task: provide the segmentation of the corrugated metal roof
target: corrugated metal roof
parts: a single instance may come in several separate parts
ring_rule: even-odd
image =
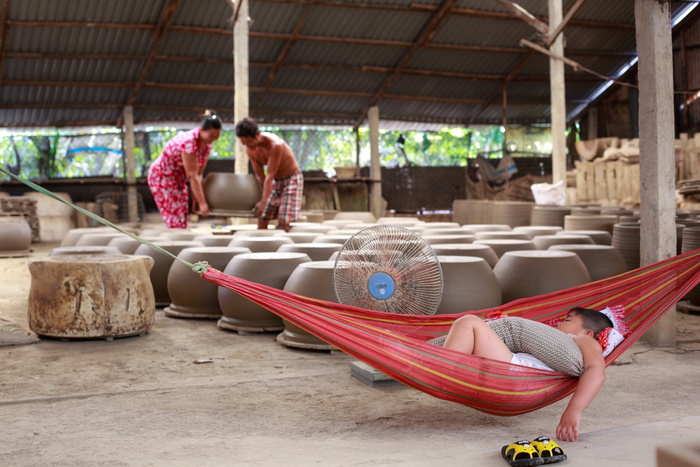
[[[497,2],[484,0],[458,0],[434,30],[429,30],[445,0],[286,0],[249,0],[250,34],[249,46],[251,111],[261,122],[356,125],[362,123],[370,105],[378,105],[383,120],[471,125],[502,122],[504,113],[512,123],[545,122],[549,119],[549,58],[521,46],[520,39],[537,40],[540,34]],[[13,127],[64,125],[113,125],[119,123],[124,106],[133,101],[135,122],[182,121],[197,122],[203,108],[217,108],[224,118],[232,119],[234,77],[232,59],[233,50],[232,7],[225,0],[25,0],[9,2],[6,22],[0,25],[7,37],[0,51],[0,126]],[[616,74],[633,56],[636,47],[633,0],[587,0],[565,29],[566,56],[604,75]],[[567,110],[572,111],[590,98],[604,82],[567,66]],[[548,3],[542,0],[518,0],[519,5],[545,23]],[[673,12],[689,5],[673,2]],[[576,0],[563,0],[565,12]],[[509,106],[502,106],[504,88]],[[171,5],[177,6],[171,16],[166,15]],[[164,25],[161,37],[153,36]]]

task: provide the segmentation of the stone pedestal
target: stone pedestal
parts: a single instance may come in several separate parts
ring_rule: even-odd
[[[30,329],[40,335],[69,339],[74,338],[110,338],[141,334],[148,331],[155,323],[155,303],[153,291],[149,281],[149,272],[154,264],[152,258],[123,255],[60,255],[29,261],[28,265],[31,275],[28,312]]]

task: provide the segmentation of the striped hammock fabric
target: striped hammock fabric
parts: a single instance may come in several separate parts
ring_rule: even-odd
[[[446,334],[454,320],[465,314],[483,315],[498,310],[505,314],[545,322],[565,315],[575,306],[597,309],[619,305],[624,306],[626,323],[632,333],[605,358],[607,366],[648,330],[666,311],[674,309],[676,303],[700,281],[700,249],[613,277],[553,293],[517,300],[496,308],[449,315],[404,315],[373,311],[305,297],[231,276],[210,267],[200,275],[206,280],[234,291],[400,382],[438,398],[460,403],[487,413],[502,416],[513,416],[533,411],[553,403],[571,394],[576,388],[577,378],[554,372],[523,367],[458,352],[426,343],[430,339]]]

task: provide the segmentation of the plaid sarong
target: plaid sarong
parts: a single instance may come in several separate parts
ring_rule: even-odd
[[[303,190],[303,174],[299,171],[283,179],[275,179],[273,183],[273,189],[263,214],[263,220],[268,220],[277,219],[280,224],[289,224],[297,220],[301,209]]]

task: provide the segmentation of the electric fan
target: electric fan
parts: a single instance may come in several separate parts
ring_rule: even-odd
[[[442,271],[436,255],[430,246],[419,236],[403,227],[388,224],[369,227],[360,231],[351,237],[343,246],[336,259],[334,270],[334,284],[337,297],[340,303],[371,310],[402,314],[427,315],[434,314],[440,303],[443,288]]]

